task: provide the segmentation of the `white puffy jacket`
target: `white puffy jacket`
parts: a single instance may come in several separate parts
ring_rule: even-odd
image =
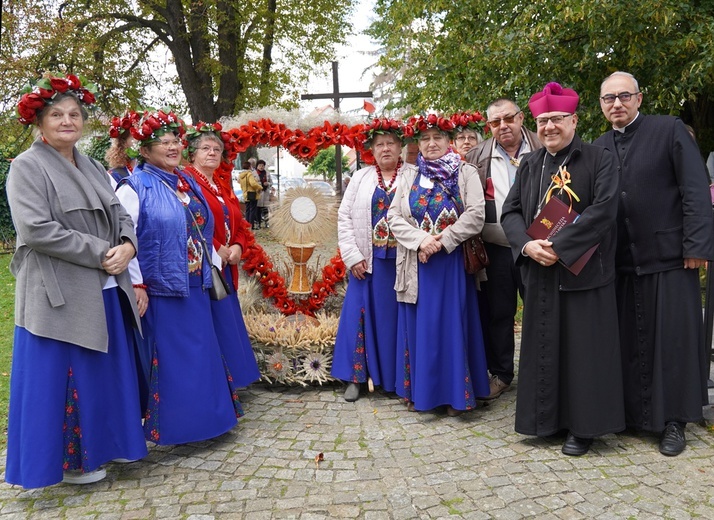
[[[367,272],[372,273],[372,222],[371,207],[373,194],[378,182],[377,173],[374,165],[361,169],[354,173],[345,191],[338,213],[338,243],[343,261],[348,269],[363,260],[367,261]],[[397,173],[400,177],[408,169],[414,169],[414,167],[404,164]]]

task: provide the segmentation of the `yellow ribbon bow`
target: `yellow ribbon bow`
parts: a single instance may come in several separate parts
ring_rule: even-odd
[[[560,195],[564,190],[569,198],[569,212],[572,212],[573,201],[573,197],[577,202],[581,201],[574,191],[570,187],[566,186],[571,183],[571,176],[563,164],[561,165],[557,173],[553,174],[551,178],[553,186],[548,191],[546,197],[546,204],[550,199],[554,190],[558,190]]]

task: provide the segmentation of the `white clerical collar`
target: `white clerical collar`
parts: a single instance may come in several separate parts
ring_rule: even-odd
[[[625,133],[625,129],[629,126],[634,123],[639,116],[640,115],[639,111],[638,111],[634,119],[624,127],[620,128],[616,127],[613,126],[613,130],[621,133]]]

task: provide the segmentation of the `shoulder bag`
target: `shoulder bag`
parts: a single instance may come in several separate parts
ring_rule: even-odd
[[[487,254],[481,233],[469,238],[462,243],[463,248],[464,264],[465,270],[467,274],[475,274],[489,265],[490,261]],[[459,205],[450,191],[446,186],[439,182],[439,184],[453,202],[457,212],[459,212]]]

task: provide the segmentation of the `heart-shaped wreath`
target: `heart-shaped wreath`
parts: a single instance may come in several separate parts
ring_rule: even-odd
[[[376,119],[367,124],[361,123],[349,126],[341,122],[326,121],[307,130],[289,128],[285,123],[276,123],[270,118],[263,117],[233,126],[226,121],[220,129],[226,149],[226,159],[216,172],[219,180],[231,186],[232,161],[238,154],[254,146],[283,146],[294,156],[305,162],[310,162],[320,150],[336,145],[344,145],[359,151],[363,162],[367,164],[375,164],[371,150],[364,145],[374,131],[378,131],[387,122],[401,125],[398,121]],[[269,256],[257,242],[247,222],[245,227],[248,243],[242,257],[242,267],[248,275],[257,277],[263,288],[262,293],[267,298],[272,298],[274,307],[286,316],[300,312],[312,316],[321,309],[327,297],[335,292],[335,286],[344,280],[347,269],[338,252],[322,270],[322,277],[314,282],[311,293],[306,297],[295,299],[290,296],[284,278],[277,273]],[[450,121],[454,129],[471,128],[484,130],[485,120],[478,112],[470,113],[464,112],[451,116]]]
[[[263,119],[238,128],[220,132],[226,147],[226,157],[214,174],[218,181],[230,187],[233,167],[232,161],[238,154],[251,146],[266,145],[274,146],[283,145],[303,159],[311,159],[319,150],[337,143],[356,146],[353,132],[360,133],[363,129],[364,124],[350,128],[344,125],[325,122],[321,135],[311,131],[309,138],[302,130],[290,131],[282,124],[276,124],[269,120]],[[244,221],[244,229],[247,239],[247,244],[242,256],[242,268],[250,276],[256,277],[261,285],[263,297],[273,299],[273,306],[284,315],[292,315],[298,313],[313,316],[323,307],[327,297],[336,292],[335,287],[345,279],[346,267],[338,250],[336,254],[322,270],[320,278],[314,282],[310,294],[300,298],[293,298],[287,289],[286,280],[274,269],[274,265],[266,251],[256,241],[249,224]],[[290,141],[288,146],[280,139],[281,135]],[[346,137],[338,139],[337,135]],[[231,139],[225,138],[227,133]]]

